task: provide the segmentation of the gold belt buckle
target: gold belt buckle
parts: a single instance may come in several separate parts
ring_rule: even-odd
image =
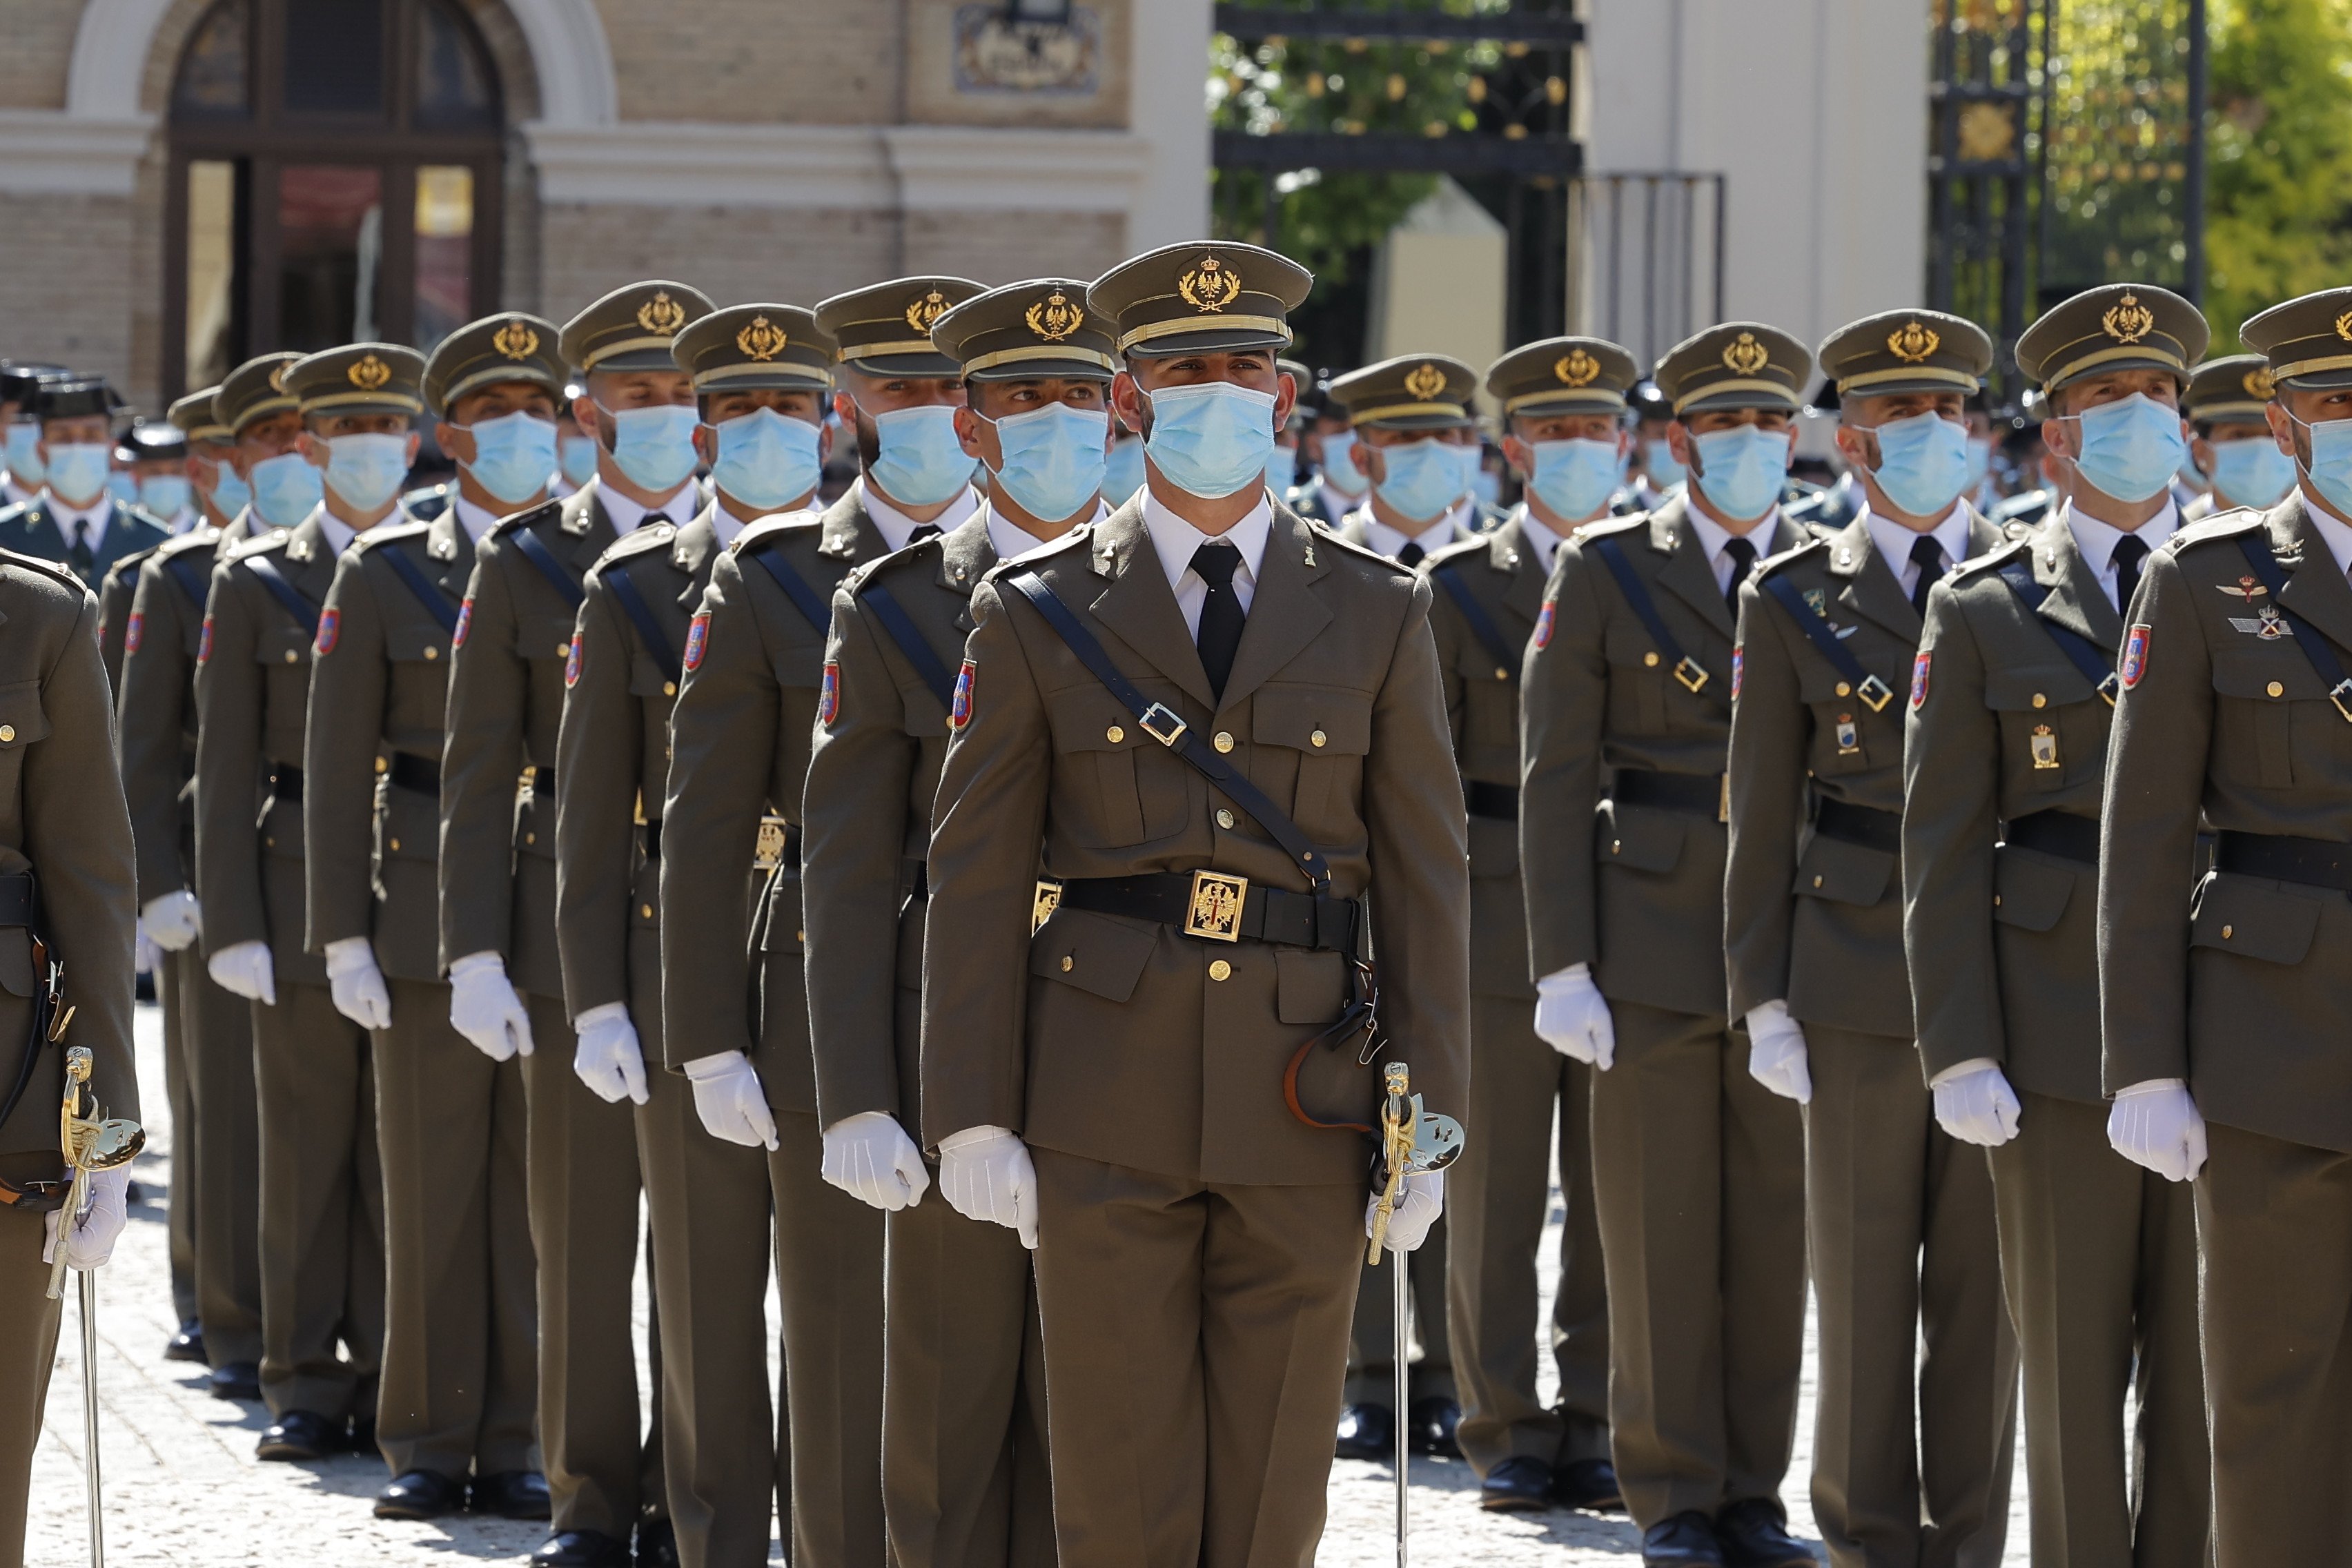
[[[1248,883],[1246,878],[1204,869],[1195,871],[1182,926],[1185,935],[1235,943],[1241,939],[1241,924]]]
[[[753,868],[760,872],[772,872],[782,864],[786,847],[786,822],[782,816],[770,815],[761,816],[755,843]]]
[[[1044,926],[1058,908],[1062,893],[1062,885],[1059,881],[1046,878],[1040,878],[1035,881],[1033,898],[1032,931],[1033,936]]]

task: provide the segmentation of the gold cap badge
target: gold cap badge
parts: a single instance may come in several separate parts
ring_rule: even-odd
[[[270,370],[268,375],[268,384],[272,390],[282,394],[285,390],[285,376],[293,361],[286,361],[278,363]]]
[[[1724,350],[1721,358],[1727,368],[1743,376],[1752,376],[1769,364],[1769,349],[1750,332],[1742,331]]]
[[[2155,324],[2153,313],[2139,302],[2135,294],[2126,293],[2102,318],[2103,328],[2111,338],[2122,342],[2136,342],[2151,330]]]
[[[1899,361],[1912,364],[1923,363],[1935,353],[1940,345],[1939,333],[1913,319],[1889,336],[1887,342],[1888,351]]]
[[[1557,361],[1553,368],[1557,379],[1564,384],[1573,387],[1580,387],[1590,384],[1600,375],[1601,368],[1600,361],[1580,347]]]
[[[390,381],[393,373],[388,365],[371,352],[347,368],[347,378],[351,384],[365,391],[373,392],[381,388]]]
[[[638,325],[646,331],[664,336],[673,336],[685,323],[685,310],[664,290],[657,290],[655,296],[639,308],[635,317]]]
[[[2352,342],[2352,311],[2348,311],[2336,318],[2334,327],[2338,337]]]
[[[948,305],[941,292],[935,289],[908,304],[903,316],[910,328],[919,332],[928,334],[931,328],[947,310]]]
[[[509,321],[499,328],[491,337],[491,347],[509,361],[520,362],[529,359],[538,351],[540,340],[535,331],[520,321]]]
[[[1085,320],[1083,309],[1069,300],[1062,290],[1055,289],[1045,300],[1032,303],[1024,316],[1033,333],[1048,342],[1060,342],[1077,331]]]
[[[1213,254],[1203,258],[1196,267],[1188,269],[1178,279],[1178,292],[1185,301],[1202,312],[1219,312],[1234,302],[1242,289],[1242,279],[1238,271],[1223,264]]]
[[[1406,374],[1402,384],[1412,397],[1425,402],[1435,399],[1445,388],[1445,374],[1432,363],[1425,362]]]
[[[770,362],[788,345],[788,335],[774,325],[763,314],[758,316],[737,334],[735,341],[738,350],[753,362]]]
[[[2275,391],[2275,381],[2273,374],[2267,366],[2256,366],[2242,378],[2242,385],[2248,395],[2259,400],[2268,401],[2273,397]],[[2352,320],[2352,316],[2347,316],[2347,320]]]

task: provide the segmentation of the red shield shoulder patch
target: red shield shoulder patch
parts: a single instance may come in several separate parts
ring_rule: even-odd
[[[967,658],[962,663],[953,689],[949,723],[951,729],[959,731],[967,726],[972,717],[977,669],[975,661]]]
[[[818,721],[821,724],[830,727],[838,716],[840,709],[840,674],[838,662],[828,660],[824,665],[822,673]]]
[[[329,608],[321,612],[314,641],[314,653],[320,656],[331,655],[338,645],[340,635],[340,609]]]
[[[1744,645],[1735,645],[1732,656],[1730,697],[1734,701],[1739,698],[1744,672]]]
[[[2145,623],[2129,626],[2118,668],[2122,684],[2126,689],[2135,688],[2146,674],[2149,659],[2152,627]]]
[[[685,646],[682,661],[683,668],[688,671],[698,669],[704,658],[708,646],[709,615],[701,612],[692,618]]]
[[[571,640],[565,666],[564,679],[567,689],[575,685],[581,674],[583,662],[583,646],[576,634]]]
[[[470,627],[470,618],[474,605],[473,597],[468,595],[462,601],[459,614],[452,636],[452,649],[463,647]]]
[[[207,616],[202,623],[197,660],[198,665],[207,664],[213,648],[215,626],[213,617]]]
[[[1928,693],[1930,675],[1931,651],[1923,649],[1916,654],[1913,668],[1909,704],[1914,710],[1923,708]]]
[[[1547,647],[1553,633],[1556,611],[1556,601],[1548,597],[1541,605],[1534,634],[1534,647],[1539,650]]]
[[[126,625],[125,640],[125,655],[137,654],[143,638],[143,614],[134,613],[130,616]]]

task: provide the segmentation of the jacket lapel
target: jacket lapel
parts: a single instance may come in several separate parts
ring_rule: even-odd
[[[984,504],[971,519],[941,538],[935,583],[940,590],[962,601],[953,621],[959,630],[968,632],[975,626],[969,609],[969,598],[983,575],[997,563],[998,559],[989,531],[989,508]]]
[[[450,506],[429,523],[426,538],[426,548],[437,585],[454,600],[462,599],[470,578],[474,554],[472,539],[457,518],[454,499]]]
[[[325,514],[320,507],[297,527],[288,543],[286,552],[290,569],[285,574],[295,587],[314,604],[323,605],[332,582],[336,560],[320,520]]]
[[[1548,574],[1534,546],[1528,541],[1519,520],[1525,515],[1522,510],[1492,534],[1487,557],[1490,569],[1507,575],[1502,601],[1503,606],[1523,622],[1527,634],[1530,636],[1540,612]]]
[[[1218,710],[1231,709],[1303,651],[1332,619],[1330,611],[1310,586],[1329,568],[1324,564],[1307,565],[1313,553],[1307,525],[1277,502],[1245,626]]]
[[[2093,574],[2068,522],[2069,509],[2062,508],[2058,516],[2040,526],[2032,540],[2032,564],[2036,582],[2050,589],[2038,609],[2039,615],[2112,652],[2119,647],[2123,630],[2120,617],[2110,603],[2106,592]]]
[[[1656,581],[1681,599],[1709,626],[1729,640],[1735,632],[1731,615],[1707,561],[1697,529],[1689,521],[1686,497],[1678,496],[1650,517],[1648,523],[1649,547],[1666,557]]]
[[[822,514],[818,553],[826,558],[850,562],[876,559],[890,552],[888,543],[864,506],[865,482],[862,477]]]
[[[1146,661],[1213,713],[1218,706],[1193,641],[1143,521],[1139,492],[1095,529],[1089,556],[1095,574],[1110,580],[1087,607],[1092,615]],[[1249,635],[1245,629],[1243,648],[1246,654]],[[1265,604],[1263,582],[1257,604]]]
[[[2294,556],[2280,555],[2280,563],[2291,575],[2279,595],[2283,604],[2315,626],[2340,648],[2352,650],[2352,583],[2337,569],[2333,552],[2306,512],[2299,489],[2265,515],[2273,552],[2293,549]]]
[[[1915,646],[1923,631],[1922,620],[1902,591],[1893,564],[1880,558],[1864,518],[1858,516],[1830,541],[1830,572],[1844,581],[1838,602]]]

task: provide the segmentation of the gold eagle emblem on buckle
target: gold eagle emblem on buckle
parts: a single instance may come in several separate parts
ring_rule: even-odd
[[[773,872],[782,864],[787,847],[787,826],[784,819],[778,816],[762,816],[758,827],[753,859],[754,868],[761,872]]]
[[[1078,330],[1085,321],[1085,313],[1080,307],[1068,300],[1063,291],[1056,289],[1045,300],[1031,303],[1024,314],[1025,322],[1035,336],[1048,342],[1062,342]]]
[[[635,317],[638,325],[646,331],[664,336],[673,336],[685,323],[685,310],[664,290],[657,290],[654,297],[641,305]]]
[[[391,380],[393,373],[390,368],[380,357],[370,352],[350,366],[346,372],[348,382],[362,390],[371,392],[380,389]]]
[[[949,307],[940,290],[934,288],[908,303],[904,312],[904,318],[910,328],[918,332],[927,334]]]
[[[508,360],[518,363],[526,360],[537,352],[540,344],[538,334],[527,324],[518,320],[506,322],[493,335],[490,341],[491,347]]]
[[[1897,360],[1908,364],[1922,363],[1935,353],[1940,345],[1940,335],[1916,320],[1911,320],[1887,338],[1887,349]]]
[[[1180,297],[1202,312],[1220,312],[1234,302],[1242,289],[1242,275],[1210,254],[1180,276],[1177,285]]]
[[[2120,342],[2137,342],[2155,326],[2154,314],[2137,300],[2136,294],[2127,292],[2102,316],[2102,326],[2107,335]]]
[[[1246,878],[1206,869],[1195,871],[1182,926],[1184,935],[1234,943],[1241,939],[1240,928],[1248,885]]]
[[[1768,348],[1750,332],[1743,331],[1724,349],[1721,358],[1726,366],[1739,375],[1751,376],[1767,367],[1769,362]]]
[[[1555,363],[1553,369],[1556,377],[1560,383],[1572,387],[1584,387],[1597,379],[1601,368],[1600,361],[1579,346]]]
[[[772,360],[788,345],[788,335],[762,314],[758,316],[737,334],[735,342],[739,351],[752,361],[764,363]]]
[[[1035,881],[1033,898],[1032,926],[1033,937],[1045,924],[1058,908],[1062,892],[1062,883],[1050,879],[1040,879]]]
[[[2242,379],[2242,384],[2246,394],[2259,400],[2267,401],[2273,398],[2276,389],[2274,376],[2267,366],[2259,366],[2249,372]],[[2345,322],[2352,322],[2352,311],[2339,321],[2339,332]]]
[[[1414,399],[1426,402],[1434,399],[1445,390],[1446,379],[1444,374],[1431,363],[1425,362],[1407,374],[1403,381],[1404,390]]]

